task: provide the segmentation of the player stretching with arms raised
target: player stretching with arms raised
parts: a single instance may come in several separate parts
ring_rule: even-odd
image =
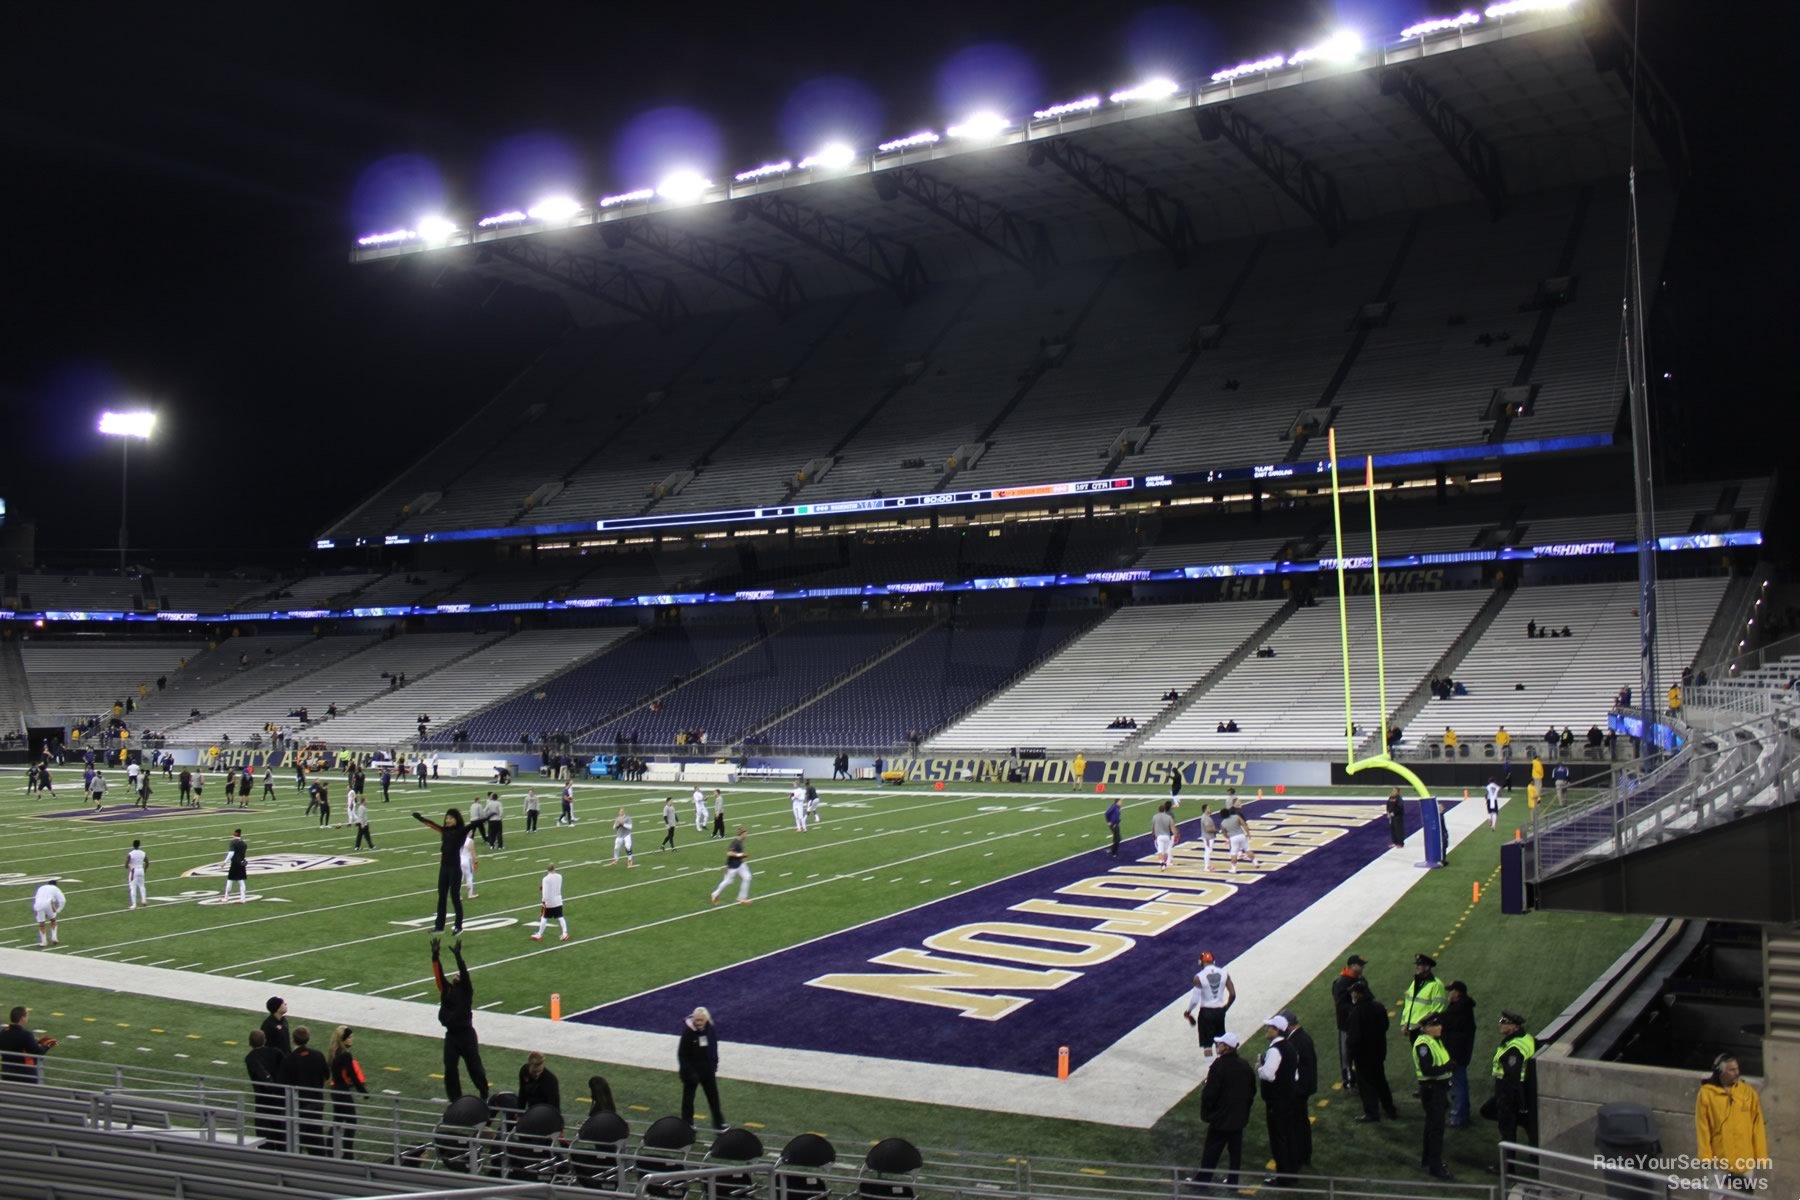
[[[446,811],[444,824],[433,822],[419,812],[413,812],[414,818],[440,834],[441,842],[435,931],[441,933],[445,924],[447,904],[454,904],[455,932],[461,933],[464,914],[462,898],[458,889],[462,848],[467,843],[468,833],[461,812],[454,808]]]
[[[739,880],[739,891],[738,904],[750,905],[749,893],[751,884],[751,872],[747,861],[749,856],[745,847],[747,832],[746,827],[738,827],[737,835],[728,848],[725,873],[711,894],[711,904],[717,905],[720,894],[734,877]]]

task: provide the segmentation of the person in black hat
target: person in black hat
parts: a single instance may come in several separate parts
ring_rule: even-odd
[[[1388,1013],[1384,1005],[1374,1000],[1369,984],[1359,979],[1349,990],[1351,1005],[1347,1019],[1348,1048],[1352,1058],[1363,1114],[1355,1119],[1358,1123],[1376,1123],[1384,1112],[1389,1119],[1397,1119],[1398,1114],[1385,1072],[1385,1061],[1390,1023]]]
[[[1403,1029],[1409,1042],[1417,1038],[1425,1015],[1441,1011],[1447,1003],[1446,988],[1434,977],[1435,959],[1422,953],[1414,957],[1414,977],[1403,1000],[1401,1015]]]
[[[1352,1004],[1351,992],[1356,983],[1363,979],[1366,960],[1359,955],[1351,954],[1337,978],[1333,979],[1332,990],[1338,1039],[1341,1082],[1346,1092],[1356,1087],[1354,1061],[1349,1049],[1348,1020]]]
[[[1527,1140],[1534,1146],[1539,1145],[1536,1105],[1536,1041],[1526,1030],[1525,1018],[1515,1012],[1503,1011],[1499,1019],[1500,1044],[1494,1054],[1492,1068],[1494,1091],[1490,1112],[1485,1106],[1481,1115],[1492,1115],[1499,1125],[1501,1142],[1519,1142]],[[1490,1165],[1489,1172],[1498,1173],[1498,1165]]]
[[[266,1003],[268,1014],[261,1026],[267,1045],[277,1050],[284,1056],[291,1053],[291,1044],[287,1019],[287,1006],[283,998],[276,996],[269,998]]]
[[[1448,1123],[1451,1128],[1464,1128],[1470,1123],[1470,1105],[1468,1070],[1472,1061],[1476,1035],[1475,1001],[1468,995],[1467,984],[1457,979],[1447,986],[1447,1002],[1443,1012],[1443,1038],[1452,1058],[1453,1068],[1450,1111]]]
[[[1413,1063],[1425,1112],[1425,1124],[1420,1165],[1434,1178],[1446,1180],[1452,1178],[1443,1159],[1444,1136],[1449,1108],[1449,1095],[1453,1064],[1449,1050],[1442,1041],[1443,1013],[1434,1011],[1422,1017],[1419,1035],[1413,1045]]]

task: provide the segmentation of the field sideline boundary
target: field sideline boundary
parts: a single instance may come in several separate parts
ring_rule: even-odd
[[[1064,1084],[1042,1075],[727,1043],[720,1073],[730,1080],[1148,1129],[1204,1079],[1186,1026],[1178,1020],[1185,994],[1175,988],[1168,1006],[1070,1075]],[[1338,950],[1370,927],[1425,875],[1416,865],[1423,834],[1415,832],[1403,846],[1371,861],[1232,963],[1243,1018],[1229,1021],[1242,1034],[1292,1000]],[[494,1049],[545,1053],[658,1070],[674,1068],[676,1034],[655,1034],[490,1012],[480,1016],[481,1041]],[[35,950],[0,949],[0,974],[175,1000],[192,999],[195,975],[163,968],[48,954]],[[313,1023],[334,1023],[430,1038],[441,1037],[433,1005],[312,988],[283,988],[291,1008]],[[270,984],[208,976],[211,1002],[260,1014]],[[1479,805],[1459,802],[1445,815],[1452,847],[1479,828],[1485,817]]]

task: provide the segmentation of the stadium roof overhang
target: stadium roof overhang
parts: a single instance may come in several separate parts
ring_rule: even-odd
[[[1484,201],[1499,210],[1508,196],[1625,174],[1632,126],[1630,91],[1596,50],[1596,27],[1611,19],[1595,0],[1586,18],[1564,11],[1538,12],[1413,39],[1363,54],[1350,64],[1308,64],[1193,86],[1168,96],[1030,121],[976,146],[951,139],[874,154],[829,171],[794,170],[716,187],[686,205],[649,198],[585,206],[565,220],[480,225],[467,218],[436,247],[414,235],[354,249],[352,259],[366,264],[427,253],[450,265],[557,292],[582,324],[642,318],[665,323],[691,312],[768,303],[784,314],[806,300],[888,285],[905,298],[926,282],[1162,249],[1179,264],[1204,256],[1206,244],[1313,225],[1331,237],[1345,224],[1438,205]]]

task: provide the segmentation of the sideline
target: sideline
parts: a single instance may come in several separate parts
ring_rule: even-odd
[[[740,1081],[1136,1128],[1149,1128],[1202,1081],[1203,1073],[1186,1026],[1179,1019],[1186,993],[1175,987],[1169,1005],[1059,1083],[1047,1076],[847,1055],[726,1043],[719,1074]],[[1415,832],[1402,847],[1374,859],[1232,963],[1242,1021],[1231,1021],[1239,1032],[1289,1003],[1338,951],[1377,922],[1426,873],[1414,865],[1422,851],[1422,833]],[[658,1070],[673,1069],[678,1030],[664,1035],[485,1011],[480,1020],[481,1041],[489,1048],[548,1054]],[[177,970],[0,948],[0,975],[191,1001],[196,977]],[[441,1037],[433,1005],[312,988],[282,988],[292,1010],[314,1023],[332,1023],[431,1038]],[[269,983],[210,976],[205,980],[208,1002],[260,1014]],[[1453,848],[1486,822],[1481,804],[1456,803],[1445,816]]]

